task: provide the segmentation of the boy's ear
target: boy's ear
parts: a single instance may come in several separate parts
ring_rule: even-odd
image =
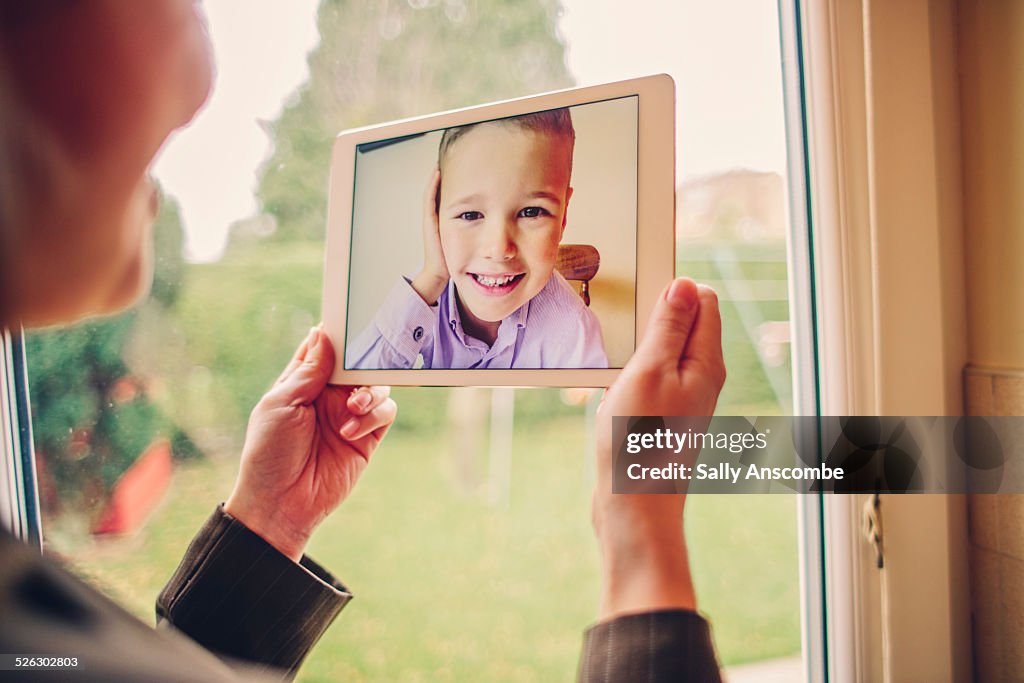
[[[563,219],[561,225],[561,229],[559,239],[560,241],[565,229],[567,220],[569,204],[573,194],[573,190],[572,186],[568,186],[566,193],[565,206],[563,212]]]
[[[441,188],[442,178],[439,177],[438,180],[434,199],[435,215],[439,215],[441,192]],[[440,167],[439,165],[435,168],[440,175]]]

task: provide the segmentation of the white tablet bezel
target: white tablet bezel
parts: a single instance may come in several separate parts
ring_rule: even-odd
[[[335,140],[331,164],[322,306],[323,326],[335,349],[336,361],[331,384],[357,385],[608,387],[621,369],[412,369],[344,370],[355,160],[358,144],[557,108],[567,107],[638,95],[636,282],[634,350],[639,343],[654,303],[675,272],[675,87],[670,76],[663,74],[605,84],[576,88],[451,111],[341,132]]]

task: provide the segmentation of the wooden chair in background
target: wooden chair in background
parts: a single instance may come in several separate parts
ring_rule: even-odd
[[[586,305],[590,305],[589,283],[599,270],[600,262],[600,254],[594,246],[583,244],[561,244],[558,250],[555,267],[566,280],[581,282],[580,295]]]

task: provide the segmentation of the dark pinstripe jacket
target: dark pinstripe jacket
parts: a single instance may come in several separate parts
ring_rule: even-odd
[[[175,573],[157,600],[158,630],[149,629],[90,587],[42,558],[7,534],[0,532],[0,654],[79,655],[83,668],[74,672],[25,672],[26,681],[250,681],[290,677],[352,596],[345,587],[308,557],[296,564],[218,508],[193,540]],[[578,678],[588,683],[609,682],[720,681],[707,623],[691,611],[664,611],[628,616],[590,628],[585,637]],[[16,680],[18,675],[0,670],[0,678]]]

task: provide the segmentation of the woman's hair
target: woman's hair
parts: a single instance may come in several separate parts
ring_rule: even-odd
[[[569,167],[572,167],[572,158],[575,140],[575,133],[569,109],[565,107],[463,126],[449,128],[444,131],[439,145],[438,156],[438,166],[442,164],[450,149],[458,140],[471,130],[479,125],[494,124],[513,127],[547,135],[567,142],[569,153]]]

